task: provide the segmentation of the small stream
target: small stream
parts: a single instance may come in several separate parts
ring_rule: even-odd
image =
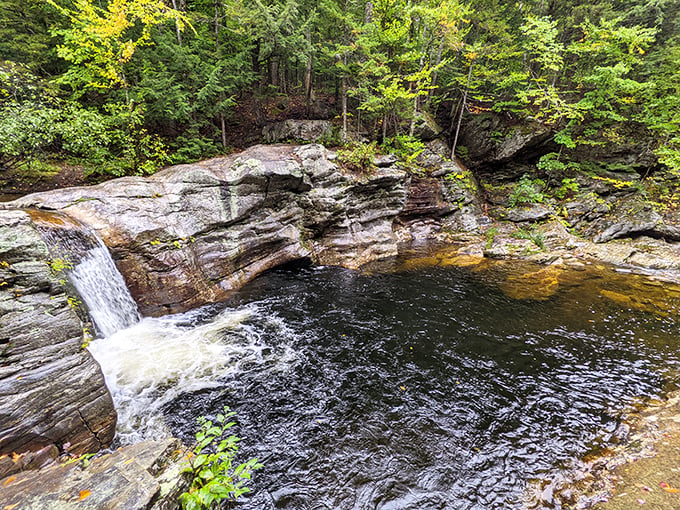
[[[170,433],[192,442],[197,415],[215,415],[226,404],[238,413],[242,458],[257,456],[266,466],[254,476],[254,492],[237,507],[245,509],[504,509],[521,507],[529,481],[557,476],[575,466],[583,455],[607,445],[617,433],[622,408],[677,387],[680,335],[673,319],[623,305],[605,296],[626,296],[625,278],[610,270],[584,271],[543,296],[521,299],[522,280],[512,275],[537,269],[505,265],[479,270],[457,267],[406,266],[395,260],[366,273],[326,267],[269,272],[249,284],[230,302],[160,319],[146,318],[129,328],[93,342],[90,349],[102,366],[119,411],[119,441],[123,443]],[[643,279],[643,288],[663,290],[663,285]],[[513,291],[507,288],[508,281],[520,281]]]

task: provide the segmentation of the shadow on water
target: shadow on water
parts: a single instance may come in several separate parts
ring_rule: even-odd
[[[238,508],[335,509],[500,509],[520,507],[527,481],[568,469],[575,461],[610,438],[618,423],[619,410],[636,399],[657,396],[677,385],[679,336],[675,322],[654,312],[656,308],[674,309],[679,294],[653,279],[620,275],[608,269],[556,270],[518,264],[493,263],[472,260],[449,264],[415,263],[413,258],[372,267],[364,273],[334,268],[281,269],[262,276],[244,288],[228,306],[256,310],[245,322],[252,330],[274,318],[285,325],[287,333],[263,326],[257,341],[273,352],[294,351],[285,363],[246,363],[223,374],[218,388],[182,394],[164,407],[165,420],[171,431],[190,442],[195,429],[195,416],[216,414],[226,404],[238,412],[243,456],[258,456],[266,465],[256,476],[253,495]]]

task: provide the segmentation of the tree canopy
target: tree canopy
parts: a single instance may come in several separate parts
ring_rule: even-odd
[[[166,163],[193,160],[230,150],[230,125],[254,132],[274,117],[277,108],[296,116],[336,118],[337,132],[333,144],[364,137],[388,144],[414,135],[414,122],[424,111],[448,125],[452,139],[457,120],[471,107],[494,112],[518,123],[539,122],[552,129],[559,150],[547,158],[555,162],[577,146],[605,146],[627,139],[644,140],[667,170],[680,171],[680,3],[670,0],[609,0],[585,4],[571,0],[506,2],[491,0],[201,0],[0,0],[0,143],[0,165],[6,167],[49,154],[78,159],[97,171],[117,175],[149,172]],[[242,119],[232,118],[237,108]]]

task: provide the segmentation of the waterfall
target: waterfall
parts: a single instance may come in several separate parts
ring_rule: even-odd
[[[97,238],[97,246],[88,251],[84,258],[68,273],[69,278],[81,297],[85,302],[94,323],[101,334],[107,337],[138,322],[141,318],[136,304],[129,291],[121,274],[116,267],[108,249],[101,240]]]
[[[91,230],[68,217],[57,213],[32,210],[31,215],[43,239],[49,248],[54,260],[59,260],[59,266],[63,269],[87,307],[94,324],[99,334],[107,337],[138,322],[141,318],[137,306],[113,260],[109,251],[100,238]]]

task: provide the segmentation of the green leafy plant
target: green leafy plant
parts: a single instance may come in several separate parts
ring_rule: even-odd
[[[542,191],[545,186],[545,182],[540,179],[536,179],[532,180],[529,176],[525,174],[514,187],[509,197],[509,207],[515,207],[520,204],[537,203],[541,203],[544,201],[545,197]]]
[[[515,232],[511,236],[517,239],[524,239],[532,241],[536,246],[542,250],[545,250],[544,236],[542,232],[537,229],[535,225],[533,225],[527,229],[521,227]]]
[[[73,269],[73,265],[68,259],[62,258],[56,258],[49,262],[50,267],[55,274],[68,271]]]
[[[190,488],[180,496],[180,502],[184,510],[197,510],[210,508],[214,503],[218,503],[223,500],[234,500],[250,490],[245,484],[251,477],[253,471],[264,467],[256,458],[252,458],[236,467],[232,467],[238,450],[239,437],[232,435],[224,437],[228,431],[236,423],[228,420],[236,414],[225,405],[223,413],[217,415],[216,424],[202,416],[197,419],[200,428],[196,435],[197,442],[190,462],[183,472],[189,474],[192,480]]]
[[[573,196],[578,193],[579,189],[579,183],[575,179],[571,178],[562,178],[562,184],[560,188],[555,192],[555,196],[560,199],[562,199]]]
[[[485,248],[486,250],[490,249],[493,244],[495,236],[499,233],[498,228],[496,227],[490,227],[485,233]]]
[[[396,135],[390,138],[386,138],[383,142],[382,147],[384,151],[393,153],[408,164],[412,163],[425,149],[425,144],[417,138],[407,135]]]
[[[374,157],[377,153],[377,145],[375,141],[369,144],[360,143],[355,144],[346,149],[342,149],[338,151],[338,159],[347,169],[360,173],[369,173],[375,170],[375,166],[373,162]]]

